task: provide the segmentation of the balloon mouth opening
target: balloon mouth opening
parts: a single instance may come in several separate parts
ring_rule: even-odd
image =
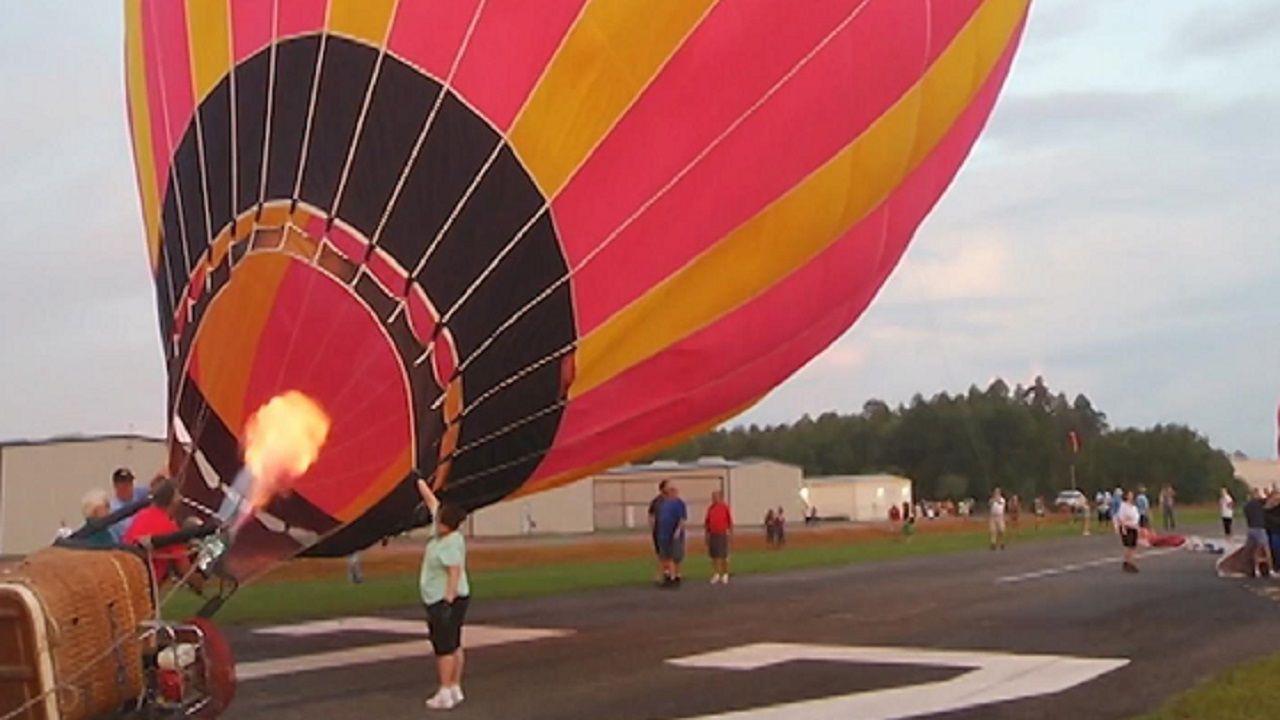
[[[244,432],[244,468],[247,472],[248,486],[237,527],[250,516],[264,509],[272,500],[289,495],[295,484],[315,463],[328,438],[332,422],[329,416],[314,399],[297,390],[290,390],[273,397],[256,410],[246,422]]]

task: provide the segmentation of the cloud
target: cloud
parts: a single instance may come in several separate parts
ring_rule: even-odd
[[[1280,40],[1280,4],[1269,1],[1249,3],[1237,0],[1230,2],[1216,2],[1200,9],[1189,17],[1172,38],[1170,51],[1181,58],[1187,55],[1215,57],[1232,55]]]

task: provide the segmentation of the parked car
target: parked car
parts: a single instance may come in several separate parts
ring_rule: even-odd
[[[1089,502],[1085,495],[1081,491],[1075,490],[1064,490],[1059,493],[1054,502],[1054,506],[1058,511],[1081,512],[1086,512],[1089,507]]]

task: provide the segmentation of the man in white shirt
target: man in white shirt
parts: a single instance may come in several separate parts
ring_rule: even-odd
[[[1005,519],[1006,502],[999,487],[996,487],[993,492],[989,502],[989,522],[991,549],[1005,549],[1005,532],[1006,528]]]
[[[1122,569],[1126,572],[1137,573],[1138,569],[1134,561],[1135,557],[1141,517],[1138,508],[1134,502],[1134,496],[1132,491],[1124,492],[1123,499],[1113,520],[1125,549]]]

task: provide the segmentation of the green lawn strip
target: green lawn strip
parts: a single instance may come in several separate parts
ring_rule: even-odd
[[[1280,676],[1280,653],[1265,658],[1244,663],[1214,676],[1198,685],[1175,696],[1160,709],[1133,720],[1258,720],[1262,718],[1280,718],[1280,694],[1276,690],[1276,678]]]
[[[397,576],[372,578],[359,585],[335,579],[264,583],[243,588],[219,611],[218,620],[227,624],[332,617],[411,607],[417,604],[416,573]],[[779,572],[968,551],[987,547],[986,529],[968,531],[948,533],[919,533],[909,539],[891,537],[841,544],[788,547],[781,550],[751,550],[733,554],[733,572],[738,575]],[[483,598],[523,598],[645,583],[653,574],[655,564],[647,558],[541,565],[471,572],[472,592]],[[699,537],[691,537],[685,576],[691,580],[704,580],[711,574]],[[1068,536],[1080,533],[1079,525],[1053,524],[1034,532],[1027,524],[1013,543]],[[200,605],[199,598],[180,592],[165,608],[166,617],[180,618],[190,616]]]

